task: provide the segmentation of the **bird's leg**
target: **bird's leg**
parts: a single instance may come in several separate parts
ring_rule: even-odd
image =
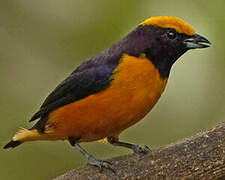
[[[112,144],[112,145],[125,147],[133,150],[134,153],[141,153],[146,154],[151,151],[149,147],[147,146],[142,146],[130,143],[123,142],[119,141],[119,139],[115,137],[108,137],[107,140],[108,138],[108,142]]]
[[[80,153],[84,156],[85,156],[88,162],[88,164],[99,167],[102,171],[102,168],[105,168],[113,171],[114,173],[114,171],[111,166],[111,163],[110,163],[106,161],[97,159],[86,151],[86,150],[79,145],[79,143],[73,142],[75,141],[71,138],[69,138],[69,140],[70,144],[78,150],[79,150]]]
[[[83,154],[85,156],[88,161],[88,164],[96,166],[100,168],[100,169],[104,168],[111,169],[110,165],[111,165],[109,162],[102,160],[97,159],[93,156],[91,155],[77,143],[73,146],[80,151],[82,155]]]

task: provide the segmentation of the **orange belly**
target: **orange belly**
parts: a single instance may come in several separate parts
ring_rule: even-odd
[[[164,90],[166,85],[167,79],[162,79],[159,74],[158,70],[154,66],[147,58],[143,57],[137,58],[132,56],[124,55],[121,62],[115,70],[112,83],[107,89],[99,93],[91,95],[83,99],[64,106],[50,113],[48,121],[46,125],[46,133],[52,136],[58,137],[58,139],[66,139],[70,136],[80,138],[80,141],[92,141],[104,138],[110,136],[117,136],[120,132],[139,121],[141,119],[150,111],[157,101]]]

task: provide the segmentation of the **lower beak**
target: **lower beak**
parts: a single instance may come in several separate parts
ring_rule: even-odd
[[[196,34],[191,37],[184,40],[183,43],[186,45],[187,49],[192,49],[201,48],[205,48],[210,47],[210,43],[211,45],[210,41],[209,41],[204,37],[197,34]]]

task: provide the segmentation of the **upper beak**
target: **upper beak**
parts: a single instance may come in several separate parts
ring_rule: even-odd
[[[210,43],[211,45],[210,41],[208,41],[205,37],[198,35],[200,34],[196,34],[191,37],[184,40],[183,43],[186,45],[187,49],[192,49],[201,48],[205,48],[210,47]]]

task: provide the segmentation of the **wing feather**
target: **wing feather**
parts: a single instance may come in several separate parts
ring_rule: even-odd
[[[45,117],[53,110],[76,101],[77,101],[90,95],[101,91],[105,89],[109,86],[112,79],[111,80],[112,73],[113,75],[113,70],[112,66],[100,65],[85,69],[81,71],[74,72],[60,84],[52,91],[41,106],[38,112],[35,113],[30,120],[30,121],[34,121],[36,119],[43,117]]]

